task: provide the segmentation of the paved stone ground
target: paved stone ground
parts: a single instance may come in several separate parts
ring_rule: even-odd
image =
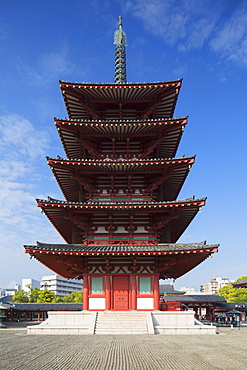
[[[92,370],[171,370],[217,370],[221,369],[228,370],[247,370],[247,327],[239,329],[219,328],[220,335],[172,335],[168,336],[162,335],[80,335],[27,335],[23,324],[16,327],[12,324],[10,329],[0,329],[0,369],[23,370],[77,370],[81,369]]]

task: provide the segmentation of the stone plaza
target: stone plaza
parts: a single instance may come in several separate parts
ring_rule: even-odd
[[[72,370],[82,369],[109,370],[157,370],[161,369],[188,370],[198,369],[203,370],[247,370],[247,327],[235,328],[218,328],[218,334],[212,335],[136,335],[33,335],[27,335],[26,327],[27,323],[8,323],[8,328],[0,330],[0,368],[12,370],[43,370],[47,369]]]

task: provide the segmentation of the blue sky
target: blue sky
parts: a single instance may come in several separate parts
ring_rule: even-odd
[[[53,197],[63,199],[59,189],[46,162],[45,156],[65,156],[53,122],[53,117],[63,118],[67,116],[57,80],[84,82],[114,82],[114,56],[113,33],[117,28],[118,16],[123,15],[123,28],[127,35],[127,82],[147,82],[172,80],[183,77],[183,83],[174,116],[189,116],[189,122],[186,128],[177,155],[197,155],[196,161],[178,198],[183,198],[194,195],[198,198],[208,196],[207,203],[181,238],[180,242],[199,242],[206,239],[209,245],[220,243],[219,253],[176,281],[175,287],[185,286],[198,288],[212,278],[220,276],[234,279],[247,274],[247,234],[246,213],[247,205],[246,188],[247,176],[246,171],[247,63],[247,1],[235,0],[179,0],[128,0],[41,0],[9,0],[0,2],[0,67],[1,73],[0,96],[0,262],[0,287],[10,287],[23,278],[39,279],[50,270],[23,253],[23,244],[35,244],[37,240],[43,242],[63,242],[58,233],[36,206],[35,198]]]

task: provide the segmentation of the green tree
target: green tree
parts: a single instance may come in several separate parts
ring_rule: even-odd
[[[237,283],[238,283],[242,280],[246,280],[247,278],[247,276],[243,276],[239,278],[234,282]]]
[[[218,295],[223,298],[227,300],[227,302],[229,298],[234,292],[235,287],[234,289],[232,285],[233,284],[229,284],[223,287],[218,290]]]
[[[223,287],[218,290],[218,294],[223,298],[225,298],[228,303],[241,302],[247,302],[247,288],[234,288],[232,284],[228,284],[228,285]],[[244,279],[247,278],[247,277],[244,276],[240,278],[235,282],[239,282],[239,281]]]
[[[16,291],[12,298],[12,300],[16,302],[17,303],[28,303],[29,301],[29,296],[28,292],[27,292],[23,290],[20,290]]]
[[[63,302],[63,299],[61,297],[57,296],[55,296],[52,301],[52,303],[59,303]]]
[[[68,303],[82,303],[82,292],[74,292],[72,293],[67,296],[63,297],[63,302]]]
[[[29,296],[29,302],[32,303],[36,303],[38,299],[40,290],[39,290],[36,288],[32,289],[30,289]]]
[[[69,295],[62,298],[54,295],[56,294],[52,292],[47,290],[39,290],[36,288],[32,289],[27,285],[29,289],[29,291],[27,292],[23,290],[18,290],[12,298],[12,300],[18,303],[58,303],[62,302],[67,303],[81,303],[82,301],[82,292],[74,292]]]
[[[37,303],[51,303],[55,297],[55,294],[53,292],[46,290],[39,290],[38,294]]]
[[[238,302],[247,302],[247,288],[233,288],[233,292],[229,295],[227,302],[231,303]]]

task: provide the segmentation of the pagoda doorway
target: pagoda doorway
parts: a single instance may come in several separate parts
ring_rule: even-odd
[[[113,276],[113,309],[116,310],[129,310],[129,276],[116,275],[118,276]]]

